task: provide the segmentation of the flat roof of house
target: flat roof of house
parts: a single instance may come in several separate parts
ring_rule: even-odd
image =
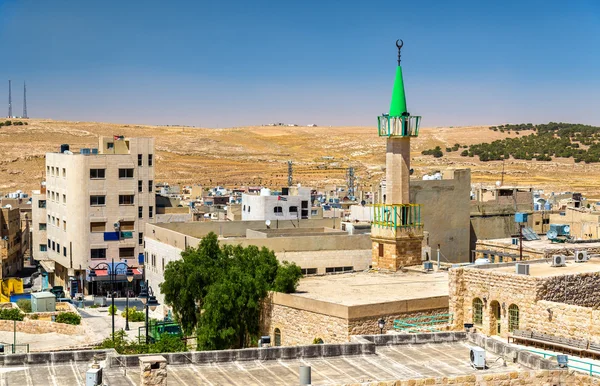
[[[600,258],[591,258],[588,262],[580,263],[576,263],[572,260],[567,261],[566,266],[560,267],[552,267],[550,261],[546,262],[538,262],[534,264],[529,264],[529,276],[540,277],[548,277],[564,275],[570,275],[583,273],[600,272]],[[516,275],[516,269],[514,265],[506,266],[496,268],[492,268],[494,271],[499,272],[511,273]],[[527,264],[527,261],[522,262]]]
[[[244,386],[265,385],[288,385],[299,384],[299,366],[311,366],[312,384],[317,385],[350,384],[394,380],[435,377],[451,377],[474,374],[489,374],[525,370],[525,368],[506,360],[507,367],[503,367],[500,362],[494,362],[498,357],[490,352],[486,352],[486,359],[491,365],[486,370],[476,370],[470,365],[469,354],[469,344],[464,342],[426,344],[377,347],[377,354],[278,360],[219,362],[206,364],[169,365],[167,369],[168,385],[240,385]],[[16,385],[37,384],[83,385],[86,371],[89,367],[89,363],[68,363],[5,367],[0,374],[0,380],[3,384]],[[126,372],[120,367],[103,369],[103,381],[110,385],[140,385],[140,371],[139,366],[127,368]]]
[[[441,296],[448,296],[448,277],[447,272],[443,271],[432,273],[422,273],[410,271],[393,273],[367,272],[348,273],[331,275],[308,277],[301,279],[297,291],[294,295],[347,306],[362,305]]]
[[[557,252],[566,250],[576,250],[595,249],[600,248],[600,241],[569,243],[553,243],[545,236],[541,236],[541,240],[533,240],[531,241],[523,240],[523,248],[524,248],[542,251],[556,250]],[[513,250],[515,247],[518,251],[519,246],[512,244],[512,238],[502,238],[500,239],[491,239],[478,241],[478,249],[486,249],[485,245],[507,246]]]

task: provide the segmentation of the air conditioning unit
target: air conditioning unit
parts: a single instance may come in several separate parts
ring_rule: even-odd
[[[566,265],[566,257],[563,255],[553,255],[552,258],[552,267],[561,267]]]
[[[477,369],[486,369],[485,351],[483,348],[477,347],[471,347],[470,350],[470,361],[472,366]]]
[[[517,263],[516,266],[516,274],[525,275],[529,275],[529,264],[521,264]]]
[[[588,261],[589,259],[588,255],[586,250],[576,250],[575,253],[575,262],[580,263]]]

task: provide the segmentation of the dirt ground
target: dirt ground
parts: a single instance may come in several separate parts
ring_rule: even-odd
[[[68,143],[75,152],[82,147],[95,147],[98,135],[150,136],[156,138],[156,182],[233,186],[256,185],[279,187],[287,184],[287,160],[293,160],[294,182],[307,186],[322,187],[327,184],[344,184],[347,167],[354,166],[359,186],[367,188],[372,184],[378,184],[385,171],[385,138],[378,138],[376,127],[245,127],[224,129],[130,125],[90,122],[74,122],[32,119],[27,126],[4,126],[0,128],[0,193],[5,194],[19,189],[26,192],[39,188],[39,184],[44,178],[44,153],[58,151],[60,144]],[[417,179],[426,173],[447,168],[471,167],[473,182],[493,183],[502,179],[502,161],[481,163],[477,158],[461,157],[457,151],[438,159],[421,155],[421,151],[438,145],[444,148],[456,144],[465,145],[504,138],[510,134],[490,131],[486,126],[474,127],[454,127],[422,128],[419,138],[412,140],[412,164]],[[540,162],[509,160],[505,162],[504,184],[531,185],[550,191],[580,191],[594,198],[600,198],[599,165],[575,164],[572,159],[558,159],[548,162]]]

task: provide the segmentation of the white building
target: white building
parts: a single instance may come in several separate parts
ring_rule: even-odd
[[[295,187],[293,188],[282,188],[282,195],[273,195],[270,190],[265,188],[261,189],[260,195],[242,194],[242,221],[272,220],[288,220],[311,219],[311,189],[304,187]]]
[[[107,266],[99,263],[122,262],[135,268],[143,258],[143,232],[146,222],[153,222],[155,217],[155,196],[153,191],[154,169],[154,138],[99,137],[99,149],[83,149],[76,154],[62,147],[63,152],[46,154],[46,178],[45,203],[40,191],[35,193],[33,199],[34,258],[38,260],[49,259],[41,266],[48,271],[49,285],[63,285],[66,292],[76,279],[87,291],[102,292],[102,282],[108,283]],[[105,266],[98,269],[95,287],[88,284],[88,271],[99,264]],[[123,287],[125,281],[124,263],[117,271]],[[136,279],[141,279],[141,271],[135,270]]]

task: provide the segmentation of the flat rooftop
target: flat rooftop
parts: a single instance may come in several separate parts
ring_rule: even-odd
[[[600,272],[600,258],[593,258],[588,261],[583,263],[576,263],[572,260],[567,261],[566,266],[560,267],[552,267],[549,261],[547,262],[538,262],[533,264],[529,264],[529,276],[540,277],[550,277],[564,275],[570,275],[583,273]],[[516,269],[514,265],[510,266],[507,266],[495,268],[491,268],[495,271],[516,274]],[[526,260],[522,263],[528,263]]]
[[[309,277],[301,279],[297,291],[292,295],[348,306],[362,305],[441,296],[448,296],[448,277],[447,272],[443,271],[432,273],[421,273],[409,271],[405,273],[399,272],[390,274],[371,272],[363,272],[321,276]]]
[[[312,367],[312,385],[346,384],[431,377],[448,377],[475,374],[490,374],[502,372],[525,370],[522,366],[507,361],[507,367],[503,367],[502,361],[494,362],[498,357],[488,351],[485,356],[490,369],[476,371],[470,364],[468,342],[452,342],[396,346],[394,345],[378,347],[375,355],[364,355],[308,358],[291,360],[278,360],[219,362],[207,364],[168,365],[168,385],[240,385],[244,386],[263,385],[288,385],[299,384],[299,366],[307,365]],[[0,383],[11,385],[85,385],[85,372],[89,367],[89,363],[69,363],[64,364],[3,367],[0,371]],[[104,368],[103,373],[103,381],[109,385],[140,385],[140,373],[139,366],[126,368]]]
[[[549,251],[553,250],[557,252],[564,251],[565,249],[570,250],[583,250],[600,248],[600,242],[559,243],[553,243],[545,236],[541,236],[541,240],[533,240],[531,241],[523,240],[523,248],[544,251]],[[482,240],[478,242],[478,249],[485,249],[485,245],[491,245],[506,246],[510,248],[518,250],[519,245],[512,245],[512,238],[503,238],[501,239],[496,239]]]

